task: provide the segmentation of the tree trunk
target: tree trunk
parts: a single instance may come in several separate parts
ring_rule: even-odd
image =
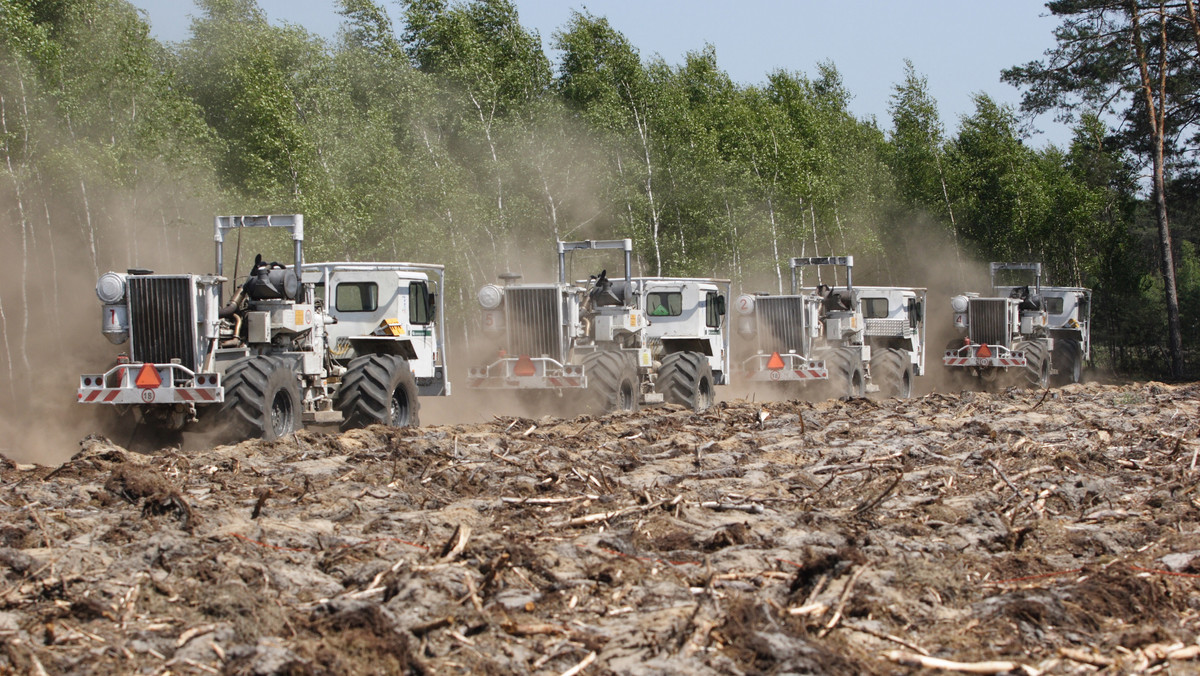
[[[816,227],[815,207],[810,199],[809,207],[812,230],[814,241],[814,257],[820,257],[817,226]],[[821,266],[816,266],[817,285],[822,284],[821,271]]]
[[[10,343],[7,334],[7,319],[4,310],[2,299],[0,297],[0,339],[3,339],[6,371],[6,376],[3,380],[7,383],[8,397],[8,406],[12,407],[16,402],[15,387],[15,375]]]
[[[41,194],[46,230],[46,238],[49,250],[51,276],[53,280],[51,292],[51,308],[61,308],[59,279],[56,250],[54,244],[54,231],[48,202],[43,188]],[[66,334],[62,326],[63,317],[61,312],[56,311],[52,313],[55,325],[55,339],[58,349],[62,349],[63,338]],[[39,177],[35,183],[44,186],[44,181]]]
[[[30,313],[30,307],[28,293],[29,267],[29,224],[25,209],[21,181],[13,164],[10,150],[6,140],[4,146],[5,165],[13,184],[14,193],[21,236],[21,282],[20,287],[22,318],[21,339],[18,353],[26,375],[32,372],[28,354]],[[7,140],[8,134],[6,108],[4,98],[0,95],[0,130]]]
[[[773,199],[769,197],[767,203],[768,207],[771,227],[774,266],[776,273],[779,293],[783,295],[782,275],[778,240],[779,242]]]
[[[476,281],[475,270],[472,266],[471,258],[474,253],[469,241],[461,244],[456,241],[459,234],[452,212],[449,206],[450,198],[436,153],[428,136],[428,132],[423,130],[422,137],[427,150],[430,154],[433,164],[438,173],[442,196],[446,203],[445,215],[448,233],[450,233],[452,249],[462,256],[470,281],[471,288],[477,287]],[[486,278],[486,273],[480,264],[480,275]]]
[[[557,217],[557,205],[549,186],[544,168],[539,162],[538,167],[539,175],[541,179],[544,195],[547,205],[554,237],[557,242],[561,239]]]
[[[495,146],[491,133],[491,126],[495,113],[495,101],[492,102],[491,110],[486,114],[473,91],[469,96],[477,111],[488,144],[493,166],[496,173],[497,209],[502,229],[505,222],[504,203],[503,193],[504,187]],[[491,241],[494,255],[499,256],[498,244],[492,229],[484,227]]]
[[[773,266],[777,275],[778,293],[783,294],[782,274],[779,247],[779,239],[773,198],[778,181],[779,174],[778,167],[778,159],[779,149],[777,139],[772,128],[770,134],[772,142],[772,155],[775,162],[769,189],[766,197],[770,220],[773,258]],[[758,162],[752,158],[751,165],[756,177],[761,181],[762,175]]]
[[[723,200],[726,212],[726,217],[728,222],[730,238],[729,242],[732,268],[732,278],[740,283],[742,278],[739,235],[737,226],[732,214],[732,209],[729,201],[728,194],[723,191]]]
[[[1187,16],[1188,22],[1191,26],[1193,30],[1193,35],[1197,44],[1198,56],[1200,56],[1200,18],[1198,18],[1194,0],[1186,0]]]
[[[1160,6],[1160,34],[1162,61],[1158,64],[1160,76],[1157,83],[1152,82],[1149,70],[1147,52],[1142,39],[1139,9],[1136,0],[1131,0],[1129,7],[1133,32],[1132,36],[1141,80],[1141,88],[1152,133],[1153,187],[1156,222],[1158,228],[1160,261],[1167,312],[1170,365],[1169,376],[1174,379],[1183,379],[1183,357],[1182,334],[1170,229],[1166,202],[1164,157],[1165,131],[1167,19],[1165,9]]]
[[[656,276],[662,276],[662,258],[659,238],[660,228],[660,221],[652,187],[653,169],[649,140],[649,134],[648,121],[645,116],[641,115],[635,106],[631,106],[639,136],[642,144],[646,169],[645,187],[650,209],[652,241],[655,253]]]
[[[939,181],[941,188],[951,226],[958,274],[960,285],[965,285],[965,277],[959,242],[959,235],[945,176],[941,161],[940,149],[933,147],[935,161],[938,173]],[[931,146],[935,146],[934,145],[931,137]]]

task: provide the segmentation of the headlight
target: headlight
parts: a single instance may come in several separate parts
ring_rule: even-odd
[[[489,284],[482,287],[477,294],[477,298],[480,304],[484,309],[491,310],[496,308],[501,304],[503,297],[503,290],[499,287],[493,284]]]
[[[99,278],[96,287],[96,293],[101,302],[107,305],[120,303],[123,299],[125,294],[125,280],[123,275],[113,272],[107,272]]]
[[[755,300],[753,295],[749,294],[743,294],[738,297],[736,301],[736,311],[742,315],[749,315],[753,314],[755,306]]]
[[[969,304],[968,297],[961,295],[951,297],[950,301],[952,309],[955,313],[964,313],[968,310]]]

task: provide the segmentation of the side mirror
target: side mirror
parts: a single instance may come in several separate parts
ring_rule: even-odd
[[[914,299],[909,299],[908,303],[907,312],[911,321],[915,324],[923,319],[923,307],[921,302]]]
[[[437,293],[429,293],[426,297],[426,316],[432,321],[436,315],[436,303]]]
[[[726,298],[722,295],[718,295],[716,298],[716,311],[719,316],[724,316],[727,310],[726,305]]]

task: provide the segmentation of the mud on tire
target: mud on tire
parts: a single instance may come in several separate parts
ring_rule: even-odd
[[[1072,338],[1064,338],[1055,340],[1055,345],[1052,355],[1052,360],[1055,368],[1058,372],[1053,379],[1056,385],[1064,385],[1081,382],[1083,365],[1082,352],[1079,342]]]
[[[588,382],[587,390],[585,394],[585,406],[590,412],[605,413],[617,411],[630,412],[638,410],[640,390],[636,366],[632,356],[617,351],[601,351],[585,355],[582,360]]]
[[[1027,363],[1023,372],[1024,381],[1027,386],[1034,389],[1043,389],[1049,386],[1050,364],[1050,357],[1042,341],[1020,341],[1013,346],[1015,350],[1024,352]]]
[[[851,348],[837,348],[830,351],[826,356],[825,361],[828,372],[828,396],[835,398],[850,397],[863,397],[865,393],[865,380],[858,350]]]
[[[883,397],[908,398],[912,397],[913,371],[909,353],[899,349],[890,348],[886,349],[873,350],[870,365],[871,381],[879,387],[879,395]]]
[[[284,358],[268,356],[250,356],[234,362],[224,373],[225,402],[222,408],[222,418],[233,422],[244,436],[275,440],[302,428],[302,403],[298,380],[289,363]]]
[[[334,401],[334,406],[342,413],[343,419],[340,427],[343,431],[375,424],[381,424],[397,427],[419,427],[419,400],[415,379],[407,360],[400,356],[374,354],[358,357],[350,362]]]
[[[656,391],[662,394],[666,403],[678,404],[698,412],[706,410],[714,403],[714,380],[710,364],[707,357],[701,353],[684,351],[667,354],[663,357],[656,381]]]

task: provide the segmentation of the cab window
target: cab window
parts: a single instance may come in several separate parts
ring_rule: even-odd
[[[1061,297],[1044,297],[1043,300],[1046,311],[1050,314],[1055,315],[1062,314],[1064,310],[1064,299]]]
[[[433,318],[433,297],[425,281],[411,282],[409,288],[409,322],[413,325],[427,325],[431,323]]]
[[[720,301],[718,300],[719,294],[711,291],[706,293],[706,327],[720,327]]]
[[[863,312],[864,318],[887,318],[889,314],[889,306],[887,298],[863,298]]]
[[[374,312],[378,306],[378,285],[372,282],[344,282],[337,285],[335,291],[336,295],[335,305],[337,312]]]
[[[647,295],[647,314],[653,317],[672,316],[679,316],[682,312],[682,292],[652,292]]]

